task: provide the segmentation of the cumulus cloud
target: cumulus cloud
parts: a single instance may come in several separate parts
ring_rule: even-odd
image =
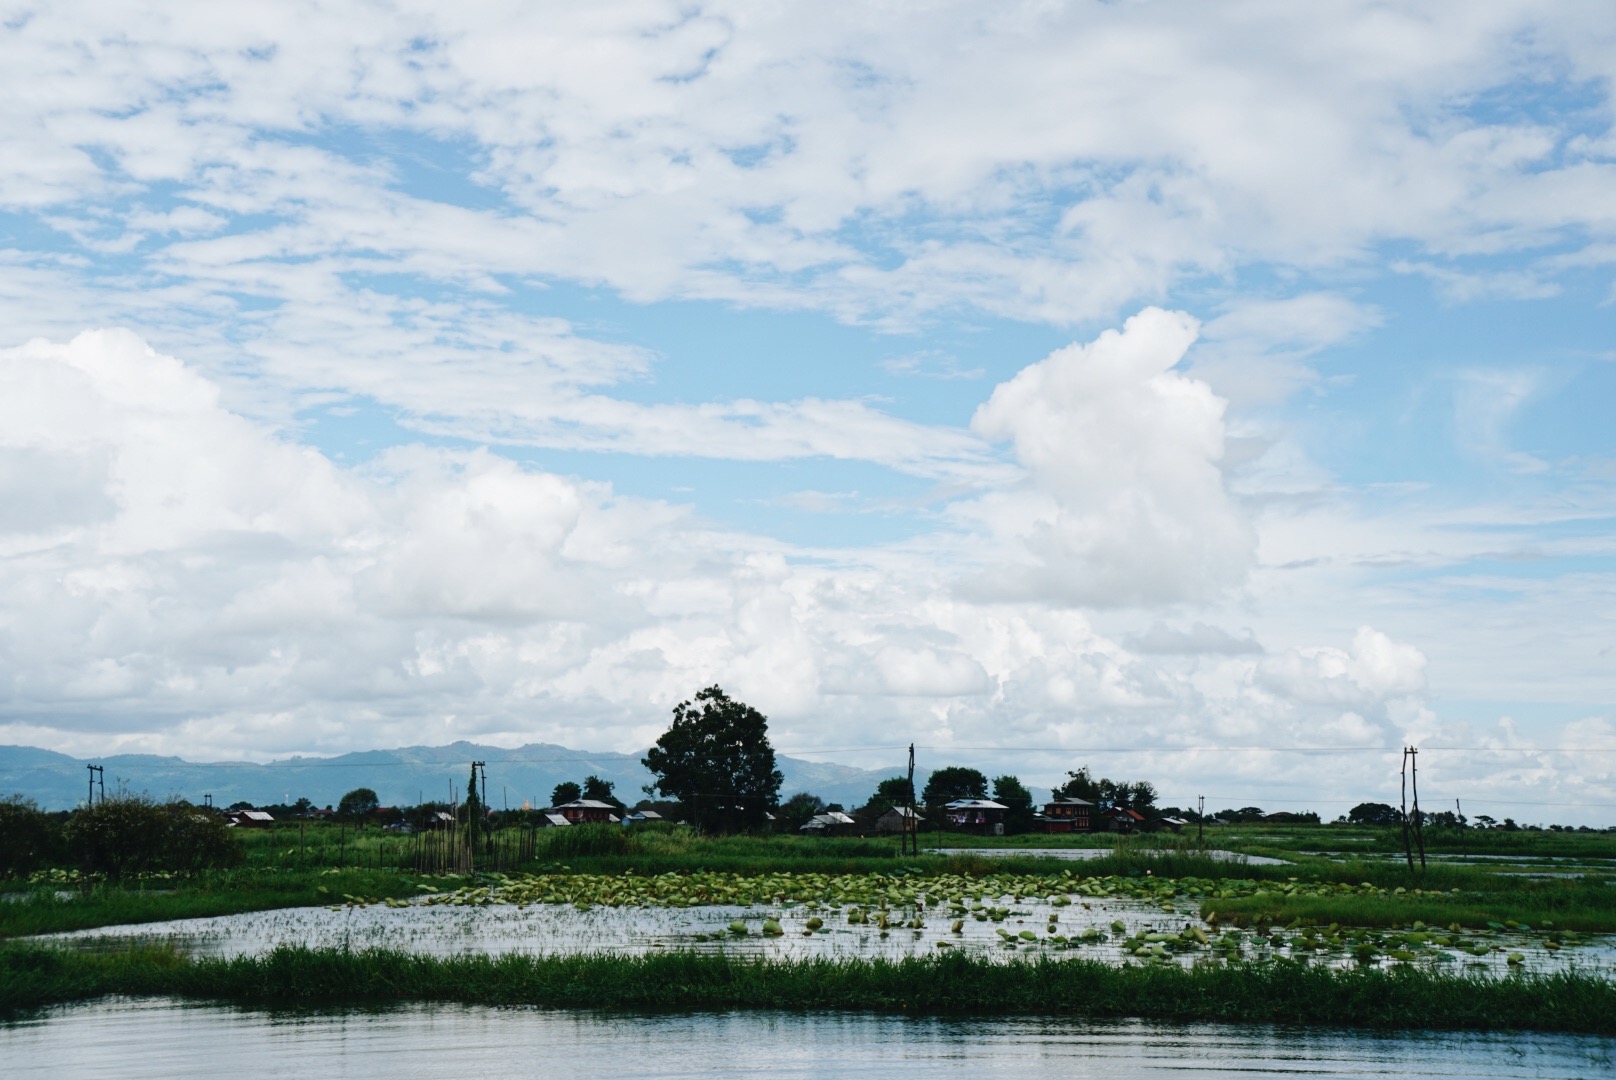
[[[1031,739],[1053,722],[1075,735],[1114,710],[1157,716],[1158,735],[1172,730],[1167,716],[1200,693],[1168,668],[1145,663],[1073,612],[959,599],[949,544],[838,552],[833,563],[796,558],[769,539],[718,530],[678,505],[619,496],[610,487],[525,468],[490,452],[401,447],[349,468],[226,409],[214,382],[124,331],[85,333],[63,345],[40,341],[0,353],[0,454],[24,466],[3,473],[5,503],[38,511],[6,524],[1,577],[6,712],[13,724],[54,727],[60,740],[116,731],[168,750],[207,737],[212,752],[229,752],[232,735],[256,749],[306,749],[514,730],[563,739],[546,715],[588,716],[599,741],[631,746],[654,732],[667,703],[712,680],[768,702],[787,728],[833,736],[877,716],[905,731],[947,732],[965,739],[1019,732]],[[1056,463],[1135,444],[1175,425],[1131,433],[1116,424],[1075,444],[1056,410],[1151,408],[1184,403],[1204,425],[1190,447],[1210,448],[1217,405],[1195,385],[1149,388],[1164,372],[1191,332],[1185,320],[1152,312],[1120,334],[1035,365],[1036,378],[998,391],[984,414],[1014,427],[1035,482],[1095,514]],[[1184,449],[1156,449],[1169,478]],[[1145,466],[1137,483],[1154,483],[1161,469]],[[1358,666],[1370,671],[1373,648],[1364,644]]]
[[[1067,603],[1126,604],[1204,598],[1239,580],[1252,554],[1253,532],[1226,489],[1219,463],[1224,451],[1224,405],[1204,383],[1174,371],[1196,336],[1197,322],[1185,314],[1148,309],[1088,344],[1067,346],[1000,385],[972,419],[973,430],[989,439],[1010,441],[1031,479],[1023,492],[985,499],[968,509],[997,537],[1018,547],[1024,564],[1002,583],[1010,594]]]
[[[1608,132],[1587,130],[1588,108],[1503,123],[1480,106],[1532,72],[1607,94],[1613,19],[1517,1],[1404,14],[1357,2],[1318,8],[1265,3],[1214,13],[1199,5],[1001,5],[990,15],[958,2],[862,9],[827,20],[811,5],[631,3],[600,13],[536,13],[511,5],[308,4],[283,12],[176,18],[91,1],[16,5],[0,48],[0,91],[17,106],[1,118],[0,201],[45,233],[0,263],[0,314],[19,334],[72,335],[92,310],[225,373],[248,359],[283,395],[319,390],[365,396],[476,438],[501,433],[558,446],[575,423],[583,446],[648,445],[681,419],[555,389],[606,385],[644,371],[647,357],[532,317],[529,289],[560,279],[637,300],[702,299],[911,327],[962,309],[1067,325],[1160,297],[1181,282],[1261,266],[1286,277],[1370,261],[1390,242],[1446,282],[1491,280],[1467,258],[1610,243]],[[1244,402],[1307,380],[1294,348],[1215,371],[1219,392]],[[1496,280],[1540,296],[1578,251],[1560,250],[1540,268]],[[556,403],[540,417],[508,409],[513,378]],[[1323,326],[1341,318],[1306,287],[1296,299]],[[60,244],[68,257],[40,264],[38,252]]]

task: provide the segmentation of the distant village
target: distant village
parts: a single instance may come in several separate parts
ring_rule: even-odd
[[[912,792],[903,776],[882,781],[863,805],[849,808],[804,792],[791,795],[765,815],[769,830],[819,836],[875,836],[938,831],[980,835],[1177,832],[1190,825],[1262,821],[1296,823],[1319,822],[1317,813],[1266,813],[1253,806],[1200,816],[1196,811],[1156,806],[1155,788],[1147,782],[1121,783],[1091,778],[1086,768],[1073,773],[1040,804],[1014,775],[990,779],[971,768],[952,767],[934,771],[922,792]],[[632,826],[687,823],[680,803],[643,798],[632,807],[616,797],[613,784],[591,775],[584,782],[557,784],[549,806],[499,810],[489,807],[474,811],[497,825],[555,828],[597,824]],[[400,833],[452,828],[466,820],[467,804],[430,802],[408,807],[382,806],[369,788],[350,791],[337,807],[316,807],[305,798],[288,805],[258,807],[238,802],[225,812],[232,828],[269,828],[288,820],[333,820]]]

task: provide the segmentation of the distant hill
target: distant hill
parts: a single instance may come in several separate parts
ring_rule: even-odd
[[[153,755],[118,755],[87,760],[28,746],[0,746],[0,797],[18,792],[48,809],[69,809],[85,800],[88,763],[102,764],[108,793],[120,788],[159,797],[180,796],[199,803],[210,793],[215,805],[286,803],[305,796],[318,806],[335,805],[344,793],[358,787],[373,788],[384,805],[414,804],[420,801],[463,798],[471,760],[486,761],[489,802],[494,806],[547,805],[552,788],[564,781],[580,782],[590,773],[615,783],[617,796],[631,805],[643,796],[641,788],[653,778],[639,763],[643,753],[590,752],[540,742],[511,750],[461,741],[444,746],[361,751],[330,758],[292,757],[263,764],[237,761],[199,762]],[[803,790],[848,806],[863,804],[881,779],[902,773],[899,767],[870,770],[777,756],[777,765],[785,776],[781,798]],[[916,773],[917,787],[924,785],[925,775]]]

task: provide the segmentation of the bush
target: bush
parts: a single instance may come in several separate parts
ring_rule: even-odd
[[[640,845],[632,830],[619,825],[599,824],[587,824],[559,828],[547,828],[539,831],[535,847],[535,857],[539,859],[565,859],[589,856],[629,855],[637,853]]]
[[[19,794],[0,800],[0,879],[24,875],[49,863],[59,853],[60,831],[57,823],[31,800]]]
[[[221,816],[182,801],[160,804],[146,796],[121,795],[73,813],[64,830],[64,840],[69,854],[85,872],[104,874],[114,881],[128,874],[154,870],[191,870],[232,865],[240,861],[241,849]]]

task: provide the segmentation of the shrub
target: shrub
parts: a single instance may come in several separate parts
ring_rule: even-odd
[[[160,805],[146,795],[122,795],[73,813],[63,832],[68,853],[83,870],[118,880],[127,874],[153,870],[190,870],[231,865],[242,858],[239,846],[221,816],[180,801]]]
[[[60,841],[60,831],[57,823],[31,800],[19,794],[0,800],[0,878],[24,875],[49,863],[57,853]]]

